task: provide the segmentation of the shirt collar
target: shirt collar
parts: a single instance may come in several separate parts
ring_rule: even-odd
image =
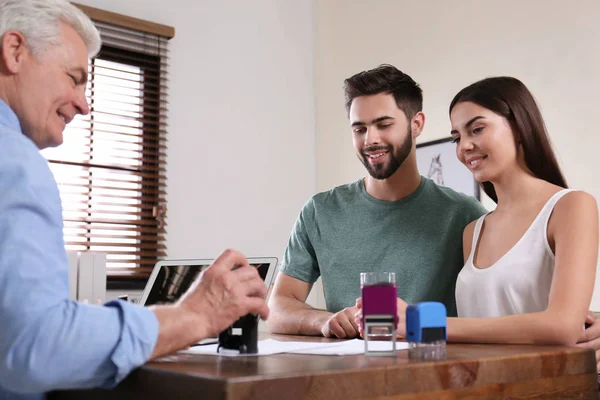
[[[17,116],[11,108],[0,98],[0,125],[4,125],[11,129],[15,130],[22,133],[21,125]]]

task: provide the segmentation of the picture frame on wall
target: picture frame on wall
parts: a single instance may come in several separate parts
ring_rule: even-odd
[[[416,154],[418,169],[421,175],[434,181],[436,184],[448,187],[480,200],[480,187],[469,169],[459,161],[456,155],[456,144],[452,142],[452,137],[417,144]]]

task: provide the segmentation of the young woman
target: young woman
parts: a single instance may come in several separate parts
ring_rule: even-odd
[[[568,189],[551,147],[540,111],[532,95],[522,82],[509,76],[481,80],[461,90],[452,101],[449,110],[457,157],[473,174],[484,190],[497,204],[496,209],[468,225],[463,233],[463,249],[465,264],[457,279],[456,294],[458,318],[448,318],[449,341],[497,343],[525,343],[575,345],[582,332],[593,290],[598,252],[598,211],[596,201],[589,193]]]

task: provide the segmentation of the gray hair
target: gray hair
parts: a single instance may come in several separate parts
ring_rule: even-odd
[[[87,48],[89,57],[93,57],[100,51],[101,39],[98,31],[91,20],[84,12],[66,0],[0,0],[0,39],[10,30],[18,31],[23,35],[33,55],[38,55],[53,45],[61,44],[60,22],[65,23],[73,28],[83,40]]]

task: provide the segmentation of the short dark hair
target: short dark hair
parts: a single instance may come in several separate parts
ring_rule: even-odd
[[[416,82],[408,75],[391,65],[387,64],[382,64],[376,68],[358,73],[349,78],[344,81],[344,88],[346,103],[346,111],[349,112],[352,102],[356,97],[383,93],[392,94],[399,109],[403,111],[410,121],[416,113],[422,111],[422,107],[423,99],[422,90]]]
[[[464,88],[455,96],[450,105],[449,112],[460,102],[472,102],[494,112],[503,117],[508,121],[515,136],[515,142],[520,142],[524,153],[524,158],[526,165],[536,177],[567,189],[567,184],[554,154],[540,110],[532,94],[520,80],[512,77],[493,77],[478,81]],[[487,195],[497,203],[497,196],[492,182],[483,182],[482,185]]]

